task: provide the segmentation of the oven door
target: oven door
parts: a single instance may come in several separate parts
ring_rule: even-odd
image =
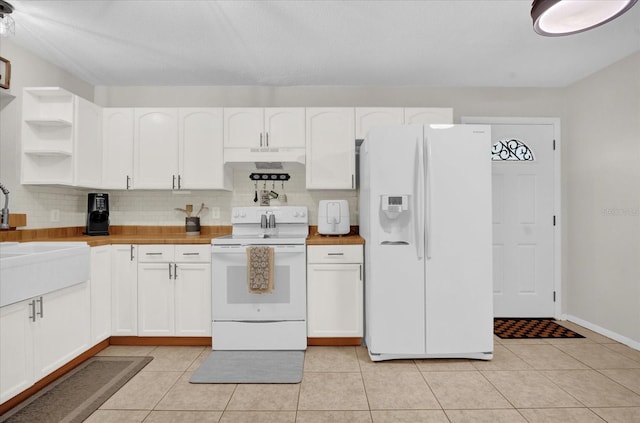
[[[253,293],[249,291],[247,272],[247,245],[213,245],[212,250],[212,316],[214,321],[261,321],[306,320],[306,245],[273,245],[274,251],[274,286],[271,293]]]

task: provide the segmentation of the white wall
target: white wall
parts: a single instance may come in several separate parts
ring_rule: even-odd
[[[591,324],[611,331],[633,340],[640,346],[640,53],[637,53],[567,88],[567,102],[566,125],[569,142],[565,145],[564,162],[566,212],[564,221],[567,228],[565,277],[566,313]]]

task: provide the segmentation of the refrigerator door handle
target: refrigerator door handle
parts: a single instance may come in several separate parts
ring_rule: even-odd
[[[420,138],[416,138],[416,142],[418,162],[418,173],[417,182],[414,188],[414,199],[417,212],[417,218],[414,226],[415,230],[415,237],[417,256],[418,261],[424,259],[424,202],[425,202],[423,197],[425,189],[424,185],[425,171],[424,148],[423,142]]]
[[[426,200],[425,213],[424,220],[425,224],[426,248],[425,246],[427,260],[431,259],[432,245],[431,231],[432,229],[431,220],[431,160],[432,156],[431,145],[428,138],[425,135],[424,146],[425,144],[424,153],[424,159],[426,170],[425,176],[426,182],[425,194]]]

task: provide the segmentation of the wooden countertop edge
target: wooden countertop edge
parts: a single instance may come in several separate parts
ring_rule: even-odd
[[[6,231],[0,232],[0,242],[12,241],[17,242],[37,241],[70,242],[76,241],[85,242],[91,247],[116,244],[210,244],[212,239],[231,234],[231,226],[215,226],[201,227],[201,235],[185,235],[184,226],[111,226],[110,235],[98,236],[83,235],[84,227],[75,227]],[[364,245],[364,239],[358,235],[358,226],[352,226],[349,234],[340,236],[332,236],[317,234],[317,226],[310,226],[307,245]]]

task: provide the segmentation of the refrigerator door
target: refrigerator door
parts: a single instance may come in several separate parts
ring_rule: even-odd
[[[371,354],[424,354],[425,346],[424,258],[419,251],[424,241],[418,218],[421,214],[420,207],[423,203],[422,179],[418,173],[424,168],[421,155],[423,130],[422,125],[372,128],[361,149],[361,234],[365,239],[365,276],[366,342]]]
[[[490,126],[470,125],[430,126],[424,128],[425,158],[427,168],[425,196],[426,254],[426,351],[428,355],[491,352],[493,348],[492,268],[491,159]]]

